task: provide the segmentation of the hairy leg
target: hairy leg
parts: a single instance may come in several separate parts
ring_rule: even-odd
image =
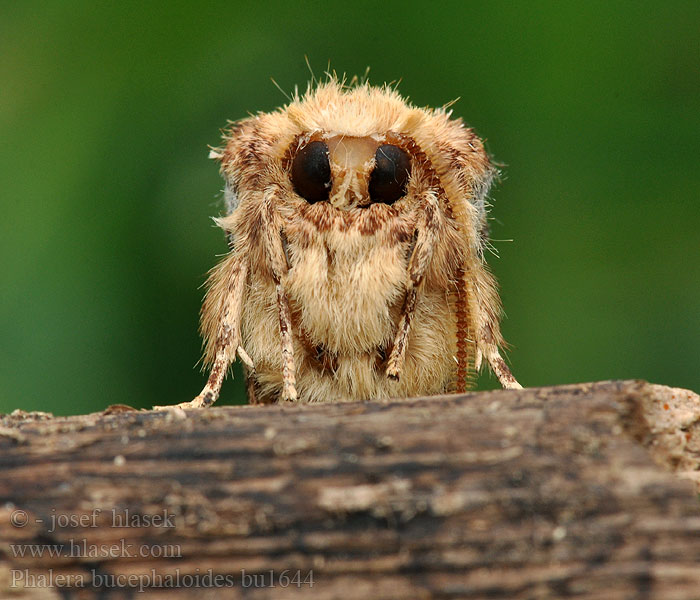
[[[262,224],[263,238],[268,262],[276,288],[277,304],[279,319],[283,383],[281,401],[293,401],[297,399],[295,366],[290,313],[288,298],[283,283],[283,279],[288,269],[288,265],[283,243],[282,232],[276,225],[272,206],[274,202],[274,189],[265,198],[265,204],[262,208]]]
[[[437,209],[437,197],[431,192],[424,194],[421,216],[416,231],[416,242],[409,261],[406,286],[406,294],[401,316],[394,342],[387,364],[386,373],[389,378],[398,380],[404,363],[408,336],[415,309],[418,288],[422,282],[433,255],[433,250],[437,235],[436,213]]]
[[[496,375],[500,383],[504,389],[522,389],[522,387],[515,378],[502,357],[501,357],[497,347],[493,346],[488,346],[485,350],[485,354],[491,368]]]
[[[201,392],[192,401],[179,404],[179,408],[204,408],[210,406],[218,399],[223,381],[230,365],[238,352],[244,362],[251,362],[245,351],[240,346],[240,320],[243,296],[245,288],[248,270],[247,262],[234,257],[232,264],[226,265],[225,277],[214,282],[207,295],[215,295],[220,294],[219,302],[213,302],[215,314],[202,317],[218,319],[217,332],[213,347],[214,357],[207,382]],[[170,408],[168,407],[153,407],[157,408]]]

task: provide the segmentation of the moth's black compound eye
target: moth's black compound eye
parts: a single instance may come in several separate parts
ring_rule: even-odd
[[[327,200],[332,186],[328,147],[326,143],[321,141],[312,141],[298,150],[293,160],[291,168],[291,180],[296,192],[308,202],[313,203]]]
[[[391,144],[383,144],[377,149],[375,155],[375,167],[370,175],[369,186],[369,193],[372,201],[391,204],[405,195],[411,168],[411,162],[408,153],[399,147]]]

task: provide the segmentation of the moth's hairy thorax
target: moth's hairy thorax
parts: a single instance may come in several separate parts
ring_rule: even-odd
[[[310,238],[304,234],[291,222],[286,229],[288,244],[290,268],[285,281],[293,316],[297,318],[300,331],[315,346],[320,344],[332,353],[347,353],[366,352],[388,346],[395,327],[391,312],[402,299],[408,248],[410,244],[410,222],[403,223],[401,238],[386,242],[387,237],[379,227],[374,233],[361,233],[357,223],[344,227],[344,221],[341,217],[332,226]],[[359,214],[362,219],[369,215]],[[396,222],[398,217],[389,217]]]
[[[418,216],[415,207],[393,207],[377,205],[364,209],[345,211],[319,204],[310,206],[286,206],[280,209],[289,269],[283,281],[289,298],[298,364],[297,378],[307,400],[364,398],[394,395],[413,383],[408,376],[403,385],[387,380],[383,370],[395,333],[405,292],[405,276],[410,254],[415,242],[413,234]],[[453,364],[454,344],[450,344],[449,332],[436,325],[435,320],[452,311],[451,296],[435,286],[427,286],[416,310],[421,314],[412,331],[411,338],[422,342],[420,347],[413,343],[409,361],[413,370],[418,363],[432,362],[428,369],[419,369],[425,385],[431,385],[435,392],[444,391]],[[252,293],[243,308],[244,343],[260,374],[266,371],[272,389],[278,384],[280,365],[269,358],[277,356],[279,326],[275,314],[274,288],[268,279],[265,293]],[[265,280],[265,268],[253,268],[250,275],[251,281]],[[419,355],[418,348],[423,348],[424,358]],[[265,397],[265,388],[259,394]]]

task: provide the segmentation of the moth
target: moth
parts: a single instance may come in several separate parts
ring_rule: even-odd
[[[184,407],[207,407],[216,401],[228,369],[237,356],[243,361],[250,403],[286,401],[314,402],[416,396],[466,390],[484,358],[504,388],[520,388],[498,351],[504,345],[499,326],[501,307],[495,281],[488,269],[483,252],[488,242],[487,193],[496,172],[479,137],[446,107],[436,109],[412,107],[393,87],[330,79],[311,86],[279,110],[235,122],[224,134],[225,146],[211,151],[225,180],[226,215],[215,220],[228,236],[229,252],[210,274],[201,314],[201,328],[210,375],[202,392]]]

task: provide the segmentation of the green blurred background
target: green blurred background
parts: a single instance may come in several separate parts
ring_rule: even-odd
[[[225,123],[286,102],[270,77],[286,90],[304,86],[309,76],[304,55],[318,74],[327,68],[361,75],[369,64],[374,84],[401,79],[400,90],[418,105],[440,105],[461,96],[453,110],[487,139],[489,150],[504,165],[504,178],[493,191],[492,235],[501,258],[489,260],[500,281],[507,315],[503,327],[514,372],[527,387],[615,378],[638,378],[700,390],[700,2],[382,2],[261,4],[152,2],[3,2],[0,6],[0,196],[2,200],[0,330],[0,413],[18,408],[68,414],[99,410],[114,402],[146,407],[191,399],[206,380],[195,366],[199,357],[198,314],[205,274],[227,246],[210,219],[222,209],[218,167],[206,157]],[[243,401],[241,377],[224,385],[222,403]],[[494,387],[494,379],[484,375],[480,388]]]

